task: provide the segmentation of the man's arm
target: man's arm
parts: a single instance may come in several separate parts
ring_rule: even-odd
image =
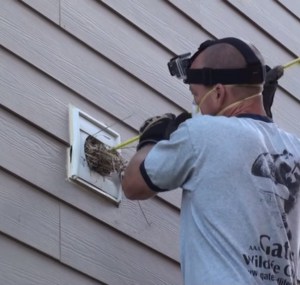
[[[123,191],[126,197],[131,200],[143,200],[148,199],[155,196],[156,192],[152,191],[148,186],[141,175],[140,168],[141,163],[143,162],[147,155],[154,145],[152,144],[148,144],[137,151],[130,161],[125,171],[122,181],[122,185]]]
[[[184,112],[177,116],[177,118],[174,114],[168,113],[158,116],[153,117],[146,120],[140,129],[140,138],[139,143],[137,147],[137,151],[130,161],[125,171],[122,181],[122,185],[123,191],[125,195],[128,199],[135,200],[144,200],[155,196],[156,192],[151,190],[148,185],[145,181],[140,171],[140,165],[145,159],[147,155],[154,145],[158,142],[162,140],[168,140],[170,136],[178,127],[181,123],[190,118],[191,118],[191,114]]]

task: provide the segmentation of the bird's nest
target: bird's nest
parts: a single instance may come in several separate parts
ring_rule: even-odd
[[[87,162],[90,169],[98,173],[102,176],[110,176],[113,172],[122,173],[126,166],[126,162],[120,155],[118,151],[110,148],[106,145],[94,137],[90,135],[86,138],[84,148]]]

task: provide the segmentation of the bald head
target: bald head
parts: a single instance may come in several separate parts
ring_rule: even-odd
[[[232,45],[228,43],[219,43],[208,47],[199,54],[191,64],[191,69],[211,68],[214,69],[238,69],[247,67],[247,62],[242,54],[237,48]],[[262,90],[263,83],[261,84],[250,85],[248,84],[239,84],[232,87],[231,88],[233,92],[238,94],[243,97],[247,97],[255,92],[261,92]],[[253,44],[247,43],[248,45],[253,51],[262,64],[264,66],[264,61],[262,56],[260,52],[256,48]]]
[[[227,69],[242,68],[246,67],[246,62],[242,54],[235,47],[230,44],[226,43],[220,43],[208,47],[202,52],[201,52],[193,62],[190,68],[201,68],[206,67],[216,69]]]

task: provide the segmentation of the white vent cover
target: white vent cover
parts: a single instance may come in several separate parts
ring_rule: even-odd
[[[71,147],[69,151],[68,175],[71,180],[108,198],[119,204],[121,200],[122,194],[119,174],[115,173],[109,176],[102,176],[96,172],[89,169],[84,150],[84,146],[86,138],[91,135],[108,146],[112,147],[120,143],[120,135],[104,124],[97,121],[85,113],[79,110],[78,108],[71,106],[70,109],[70,141]]]

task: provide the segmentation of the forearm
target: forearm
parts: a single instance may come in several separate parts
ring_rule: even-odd
[[[139,143],[137,147],[138,151],[136,153],[132,158],[129,163],[125,171],[122,181],[122,186],[125,196],[129,199],[136,200],[140,200],[147,199],[155,195],[157,192],[151,190],[145,181],[140,171],[140,165],[145,159],[147,155],[154,145],[158,142],[162,140],[168,140],[171,134],[177,129],[180,124],[191,117],[190,113],[184,112],[177,117],[171,113],[167,113],[160,116],[152,117],[146,120],[140,129],[140,138]]]
[[[149,144],[140,149],[132,158],[129,163],[125,171],[122,181],[122,185],[123,191],[125,195],[128,199],[135,200],[142,200],[147,199],[155,195],[155,192],[152,191],[145,182],[140,172],[140,166],[142,162],[143,162],[147,155],[154,145]]]

